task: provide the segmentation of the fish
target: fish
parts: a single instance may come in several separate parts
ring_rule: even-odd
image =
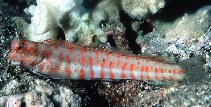
[[[28,68],[35,73],[42,74],[54,78],[60,79],[83,80],[103,79],[112,80],[124,79],[145,80],[143,81],[152,80],[182,80],[184,77],[184,72],[187,72],[183,68],[176,63],[169,62],[165,59],[152,56],[138,55],[130,54],[122,52],[113,52],[105,50],[86,47],[76,44],[65,41],[59,40],[53,40],[49,39],[42,42],[35,42],[27,40],[21,39],[14,39],[11,44],[11,50],[8,56],[8,60],[13,65],[18,66],[16,65],[24,66]]]

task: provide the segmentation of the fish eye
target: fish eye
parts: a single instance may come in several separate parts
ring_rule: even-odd
[[[22,49],[23,46],[21,45],[17,47],[18,50]]]

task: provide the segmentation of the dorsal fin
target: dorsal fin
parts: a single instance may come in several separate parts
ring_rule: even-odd
[[[50,45],[58,45],[59,44],[61,46],[68,48],[84,48],[84,46],[82,46],[77,43],[72,43],[67,41],[54,39],[49,39],[45,40],[42,42]]]

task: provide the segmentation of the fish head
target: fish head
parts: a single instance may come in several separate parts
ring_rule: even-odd
[[[34,53],[38,51],[38,44],[37,43],[32,41],[22,40],[21,40],[16,39],[12,41],[11,46],[11,50],[14,51],[19,52],[30,53]]]
[[[16,39],[12,41],[11,46],[11,51],[8,55],[8,61],[11,61],[11,64],[14,65],[18,65],[29,66],[34,65],[42,61],[43,57],[40,55],[39,55],[37,43],[35,42],[23,40],[18,40]]]

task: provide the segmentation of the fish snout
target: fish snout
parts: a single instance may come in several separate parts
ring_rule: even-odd
[[[10,61],[12,65],[20,65],[21,63],[21,61],[20,54],[19,54],[15,52],[10,52],[8,55],[8,61]]]
[[[20,53],[12,51],[12,52],[9,53],[8,57],[8,61],[10,61],[12,65],[18,65],[29,66],[33,64],[37,64],[38,61],[36,60],[38,59],[37,56],[38,55],[27,53]]]

